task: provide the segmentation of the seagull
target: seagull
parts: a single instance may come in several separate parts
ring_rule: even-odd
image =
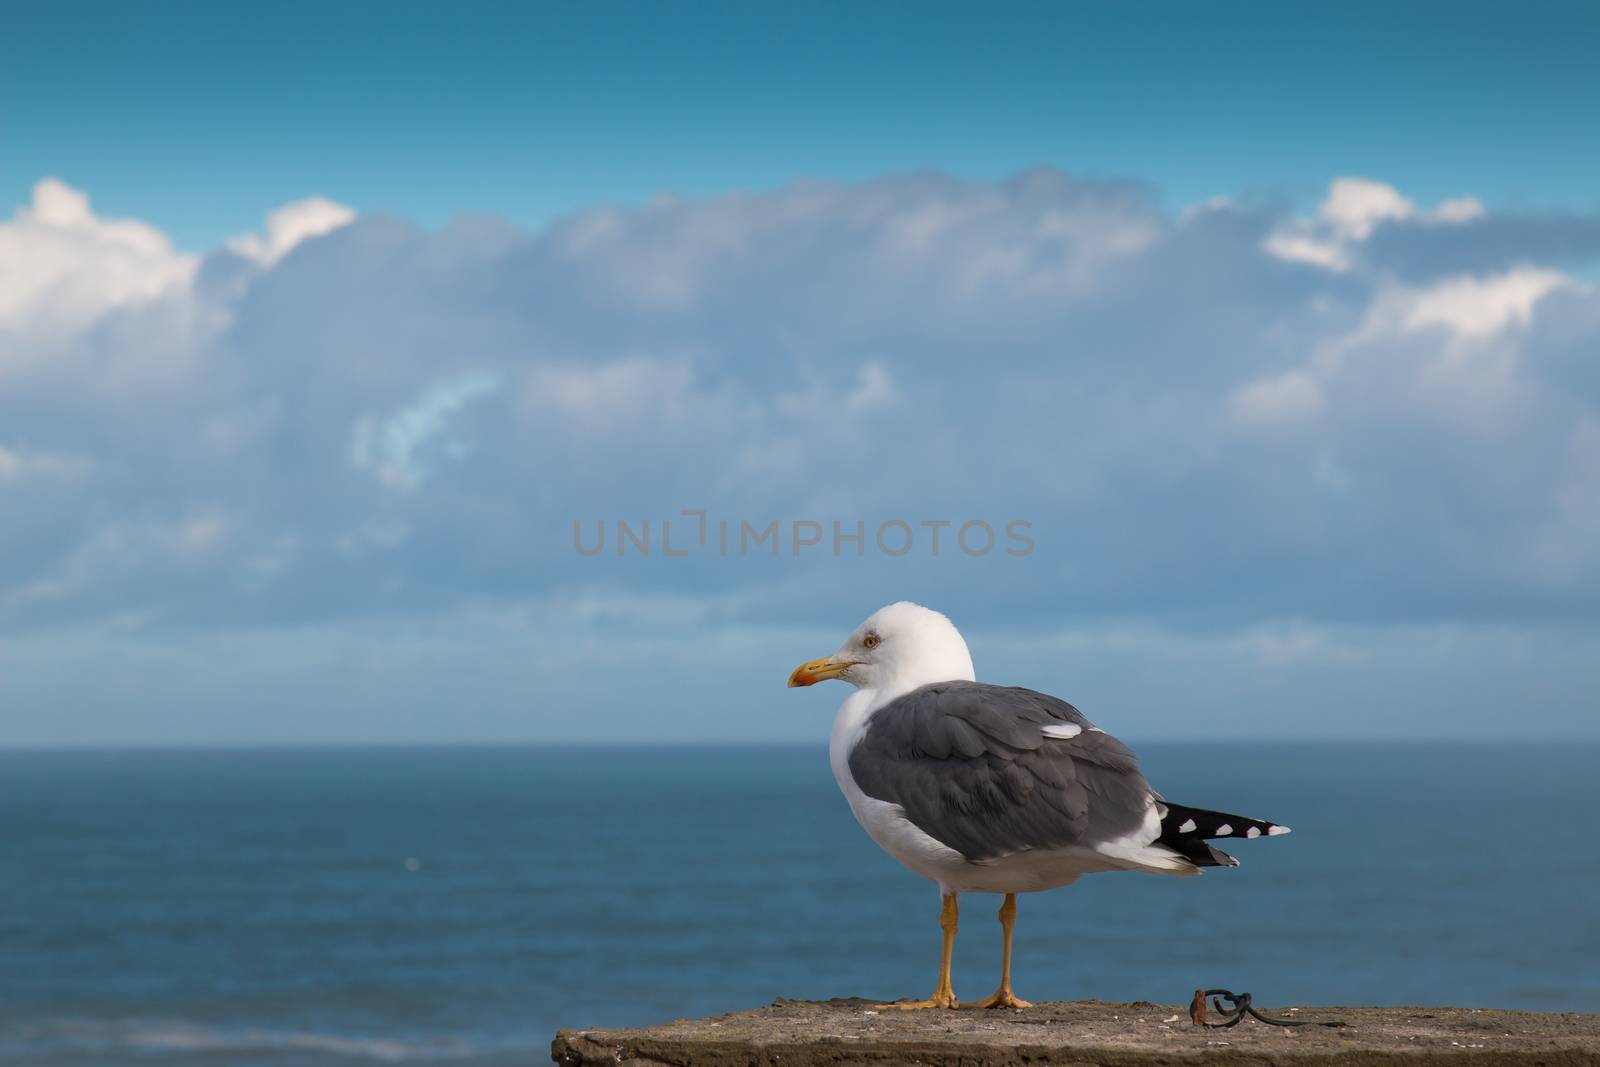
[[[856,687],[838,709],[830,739],[830,767],[854,814],[871,838],[902,865],[936,883],[941,895],[942,950],[938,983],[931,998],[895,1003],[904,1008],[1019,1008],[1032,1006],[1011,991],[1011,958],[1017,894],[1067,886],[1086,873],[1125,870],[1196,876],[1203,867],[1239,865],[1234,858],[1209,844],[1207,839],[1272,837],[1290,832],[1284,825],[1167,802],[1151,789],[1128,746],[1096,727],[1071,703],[1033,690],[977,682],[966,641],[943,613],[901,601],[875,612],[830,656],[803,663],[789,677],[790,688],[837,678]],[[981,1001],[960,1003],[951,986],[951,956],[958,923],[958,894],[974,892],[1005,894],[998,916],[1004,937],[1001,976],[996,993]]]

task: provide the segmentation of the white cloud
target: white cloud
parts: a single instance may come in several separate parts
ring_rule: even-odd
[[[1357,241],[1366,239],[1378,224],[1385,221],[1403,219],[1413,216],[1415,204],[1392,186],[1385,183],[1357,177],[1342,177],[1334,180],[1318,209],[1318,219],[1329,227],[1338,237]]]
[[[182,557],[196,557],[208,554],[220,545],[227,531],[227,522],[224,516],[216,512],[207,512],[185,518],[163,532],[165,542],[170,551]]]
[[[37,347],[56,344],[87,328],[112,309],[136,305],[187,289],[199,262],[198,257],[179,253],[162,232],[138,220],[101,218],[92,212],[88,196],[56,179],[47,177],[34,186],[31,202],[0,226],[0,371],[39,355]]]
[[[1547,295],[1559,289],[1573,287],[1575,283],[1558,270],[1524,267],[1490,277],[1464,276],[1450,279],[1407,295],[1409,306],[1403,311],[1402,326],[1409,331],[1442,326],[1464,337],[1481,338],[1497,333],[1512,325],[1526,325],[1531,319],[1535,305]]]
[[[527,370],[521,392],[524,411],[534,418],[552,413],[589,433],[630,433],[641,428],[668,425],[704,427],[733,417],[726,398],[704,387],[691,360],[681,357],[630,356],[615,360],[590,364],[575,362],[546,362],[535,364]]]
[[[867,413],[892,408],[898,401],[899,397],[892,374],[883,364],[873,361],[859,367],[857,387],[845,397],[845,408],[853,414]]]
[[[1600,556],[1579,543],[1595,524],[1594,441],[1574,429],[1600,420],[1592,370],[1598,294],[1553,270],[1550,233],[1571,217],[1491,214],[1467,199],[1429,207],[1377,183],[1339,183],[1313,216],[1288,221],[1253,198],[1171,216],[1139,187],[1041,172],[993,184],[926,175],[590,212],[538,233],[454,224],[436,233],[394,221],[350,228],[309,254],[283,254],[341,211],[290,209],[243,246],[269,273],[222,253],[194,271],[156,230],[97,218],[80,193],[46,184],[5,233],[74,248],[59,286],[94,290],[117,257],[152,268],[62,327],[52,293],[12,298],[0,366],[44,352],[0,391],[0,628],[126,617],[226,627],[288,617],[359,629],[378,616],[448,599],[513,607],[545,600],[572,578],[571,517],[669,517],[696,505],[733,519],[1026,518],[1036,525],[1038,554],[979,583],[960,557],[912,557],[893,569],[794,557],[585,572],[601,595],[688,604],[690,621],[786,612],[807,626],[845,595],[863,603],[917,593],[970,619],[1053,617],[1066,602],[1085,619],[1180,613],[1200,626],[1265,618],[1578,617],[1600,603]],[[599,613],[572,621],[582,644],[605,622]],[[11,344],[50,329],[54,348]],[[1293,641],[1262,658],[1302,655]]]
[[[1263,249],[1280,260],[1305,263],[1336,271],[1346,271],[1350,265],[1349,257],[1339,242],[1292,229],[1287,229],[1272,233],[1264,240]]]
[[[1331,411],[1330,424],[1370,425],[1381,417],[1396,428],[1410,421],[1482,437],[1510,431],[1511,421],[1532,399],[1532,386],[1520,368],[1522,352],[1505,331],[1531,323],[1540,301],[1554,291],[1580,288],[1558,270],[1524,267],[1488,276],[1459,275],[1422,286],[1406,286],[1384,279],[1373,286],[1363,314],[1347,331],[1323,336],[1309,346],[1300,366],[1249,381],[1229,392],[1227,410],[1234,425],[1256,428],[1308,428]]]
[[[61,556],[43,573],[35,573],[9,588],[0,587],[0,622],[10,616],[28,620],[39,609],[87,597],[127,590],[127,583],[148,572],[160,572],[168,580],[173,573],[165,568],[198,569],[216,561],[230,528],[230,520],[215,508],[195,508],[179,516],[124,516],[90,526],[80,540],[64,547]],[[136,602],[115,604],[115,612],[137,614],[145,605]]]
[[[791,417],[809,419],[824,417],[840,412],[853,416],[873,413],[893,408],[900,400],[892,373],[881,362],[869,361],[856,368],[855,379],[847,388],[843,382],[826,380],[829,376],[819,372],[811,372],[804,375],[809,380],[805,388],[780,394],[777,401],[778,409]]]
[[[1560,460],[1553,518],[1530,541],[1522,558],[1529,575],[1549,588],[1559,589],[1584,579],[1600,562],[1600,417],[1587,416],[1572,431],[1566,453]]]
[[[1331,182],[1328,192],[1318,206],[1314,219],[1295,219],[1271,232],[1263,242],[1263,250],[1278,259],[1315,265],[1336,272],[1348,271],[1353,264],[1353,251],[1383,224],[1411,220],[1440,225],[1456,225],[1477,220],[1486,213],[1483,204],[1473,196],[1445,200],[1429,211],[1419,211],[1415,203],[1390,184],[1359,177],[1340,177]]]
[[[351,223],[357,216],[353,209],[321,197],[312,197],[284,205],[267,215],[265,234],[243,234],[229,240],[226,245],[231,251],[269,267],[273,266],[298,245],[308,239],[326,234]]]
[[[1100,203],[1045,209],[1025,232],[1014,237],[1004,231],[966,233],[958,284],[959,294],[968,299],[980,298],[989,288],[1015,288],[1031,295],[1052,295],[1095,288],[1105,267],[1145,252],[1162,234],[1159,221],[1134,211],[1109,210]]]
[[[1319,382],[1308,371],[1296,370],[1248,383],[1233,390],[1229,396],[1229,412],[1234,421],[1245,425],[1264,427],[1282,427],[1300,424],[1318,415],[1323,409],[1324,399]]]
[[[1433,211],[1431,217],[1438,221],[1446,223],[1462,223],[1476,220],[1488,214],[1486,208],[1477,198],[1469,196],[1442,201]]]
[[[884,228],[885,246],[896,256],[915,258],[926,255],[937,240],[970,217],[973,212],[983,210],[982,205],[964,205],[940,199],[918,201],[907,209],[891,215]]]
[[[35,480],[74,479],[86,475],[92,468],[92,461],[82,456],[53,452],[30,451],[0,447],[0,486]]]
[[[1111,695],[1164,647],[1149,620],[1181,618],[1183,631],[1232,633],[1222,646],[1192,647],[1188,691],[1220,648],[1263,698],[1240,732],[1273,723],[1285,705],[1321,722],[1381,664],[1386,682],[1456,677],[1459,650],[1412,670],[1417,641],[1384,651],[1403,626],[1458,618],[1463,628],[1592,617],[1600,596],[1600,431],[1592,361],[1600,295],[1552,270],[1550,232],[1571,218],[1500,216],[1467,198],[1429,208],[1380,183],[1342,180],[1308,219],[1284,220],[1249,197],[1172,217],[1138,187],[1040,172],[993,184],[926,175],[590,212],[539,233],[455,226],[434,233],[397,222],[352,228],[311,255],[286,254],[348,210],[293,204],[234,248],[271,272],[220,255],[202,273],[151,226],[97,218],[80,192],[46,182],[0,237],[15,273],[18,241],[66,252],[47,283],[0,286],[0,368],[41,355],[0,387],[0,634],[29,642],[0,675],[0,687],[53,708],[62,683],[94,688],[91,643],[66,656],[44,628],[113,627],[158,651],[164,678],[249,666],[251,657],[216,654],[250,628],[294,657],[326,658],[326,678],[351,678],[349,648],[377,663],[396,658],[382,620],[428,613],[413,645],[434,668],[484,662],[474,611],[502,614],[507,684],[550,684],[524,675],[529,621],[548,622],[579,676],[648,662],[640,688],[683,681],[681,661],[648,653],[667,636],[705,648],[707,626],[742,640],[776,616],[791,630],[909,593],[939,604],[978,637],[1001,618],[1046,633],[1067,603],[1088,634],[1129,626],[1125,647],[1096,643],[1073,662],[1074,690],[1094,668]],[[669,517],[696,506],[737,521],[903,516],[907,521],[1028,518],[1039,545],[1029,560],[913,555],[889,568],[833,556],[721,559],[617,570],[614,555],[574,564],[570,519]],[[1003,640],[979,649],[992,676],[1028,681]],[[725,656],[758,687],[785,652]],[[1352,654],[1327,627],[1352,618],[1373,629]],[[277,704],[308,691],[304,673],[276,669]],[[1508,652],[1500,694],[1520,692],[1530,674]],[[391,682],[368,688],[380,722],[401,693]],[[507,699],[509,729],[527,730],[525,702]],[[1496,632],[1470,646],[1491,654],[1508,643]],[[205,317],[208,329],[177,333],[185,314]],[[23,663],[51,654],[54,676]]]

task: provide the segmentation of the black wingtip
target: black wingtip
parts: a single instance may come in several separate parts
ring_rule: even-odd
[[[1164,802],[1165,811],[1157,843],[1172,849],[1199,865],[1237,866],[1237,860],[1204,844],[1205,840],[1232,838],[1249,839],[1287,834],[1291,828],[1262,820]],[[1220,858],[1207,863],[1211,853]]]

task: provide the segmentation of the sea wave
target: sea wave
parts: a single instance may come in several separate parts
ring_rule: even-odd
[[[115,1020],[54,1019],[0,1028],[0,1059],[15,1055],[37,1060],[51,1055],[64,1057],[128,1054],[147,1056],[192,1056],[200,1060],[210,1056],[269,1058],[279,1054],[312,1054],[332,1060],[352,1060],[390,1063],[451,1061],[472,1059],[487,1052],[483,1046],[459,1037],[438,1034],[413,1038],[320,1032],[311,1030],[223,1026],[176,1019]]]

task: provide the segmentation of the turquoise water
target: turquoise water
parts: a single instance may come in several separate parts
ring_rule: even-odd
[[[637,1024],[761,1005],[776,997],[919,996],[931,991],[938,944],[936,891],[880,853],[857,827],[833,785],[822,745],[807,748],[475,749],[0,753],[0,1061],[35,1064],[542,1063],[556,1026]],[[1106,874],[1020,901],[1015,984],[1023,997],[1179,1000],[1200,984],[1252,991],[1263,1004],[1404,1003],[1600,1011],[1600,859],[1593,828],[1600,801],[1600,745],[1168,745],[1138,744],[1151,780],[1172,799],[1289,822],[1294,835],[1233,846],[1244,866],[1192,879]],[[965,896],[955,975],[962,996],[987,995],[998,967],[997,897]]]

